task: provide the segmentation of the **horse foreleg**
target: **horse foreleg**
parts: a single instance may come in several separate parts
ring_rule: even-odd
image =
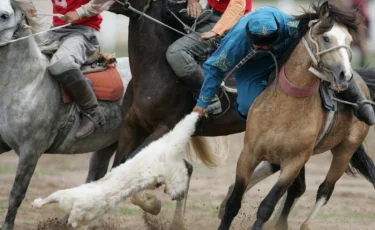
[[[176,202],[176,207],[174,216],[170,229],[172,230],[176,230],[185,229],[184,216],[185,214],[187,201],[188,197],[188,193],[190,185],[190,182],[193,171],[193,167],[190,163],[185,160],[185,164],[188,170],[188,176],[189,178],[187,188],[185,192],[185,195],[183,200],[179,201]]]
[[[86,183],[87,183],[98,180],[103,177],[107,173],[109,162],[117,147],[117,142],[105,148],[98,151],[92,153],[91,155],[88,175],[86,179]]]
[[[347,142],[343,142],[331,150],[333,157],[330,168],[324,182],[320,185],[318,190],[316,202],[313,209],[306,220],[301,226],[301,230],[311,230],[310,225],[312,220],[316,217],[319,212],[320,208],[326,204],[330,198],[334,189],[335,183],[339,180],[346,170],[349,164],[352,155],[355,151],[352,144],[348,144]]]
[[[2,230],[9,230],[14,228],[14,224],[18,209],[22,202],[24,198],[29,184],[32,176],[34,172],[39,158],[41,154],[31,151],[28,148],[28,152],[21,152],[19,155],[20,157],[16,174],[15,180],[10,193],[8,210]]]
[[[241,203],[243,195],[250,182],[250,178],[252,177],[253,172],[260,162],[259,157],[254,154],[250,153],[245,150],[246,146],[241,153],[237,163],[236,175],[235,184],[231,195],[226,204],[224,214],[221,223],[219,227],[220,230],[225,230],[229,229],[232,222],[234,218],[238,213],[241,207]]]
[[[257,215],[257,219],[252,229],[255,230],[261,230],[266,221],[268,221],[272,214],[274,210],[276,205],[280,199],[284,194],[296,178],[300,172],[306,162],[308,158],[304,156],[311,156],[307,151],[300,154],[296,157],[286,161],[282,166],[280,175],[278,180],[266,197],[261,203],[258,210]]]
[[[141,129],[137,124],[137,119],[135,114],[133,110],[129,110],[129,111],[125,116],[121,129],[115,157],[112,168],[116,167],[125,162],[126,160],[129,156],[137,147],[144,139],[142,133],[141,134]]]
[[[292,184],[288,189],[287,193],[284,197],[283,201],[276,213],[272,221],[269,222],[264,226],[269,225],[266,227],[270,227],[273,229],[283,230],[287,230],[288,229],[288,225],[287,221],[288,217],[289,214],[300,197],[302,196],[306,189],[305,176],[305,167],[303,167],[300,172],[299,174]]]
[[[247,192],[254,186],[261,181],[267,178],[280,170],[280,166],[275,164],[270,164],[270,163],[265,161],[265,162],[256,168],[251,178],[250,183],[247,187],[245,193]],[[219,219],[222,219],[227,201],[232,193],[234,187],[233,183],[228,189],[227,195],[226,196],[222,202],[220,206],[219,214],[218,215]]]

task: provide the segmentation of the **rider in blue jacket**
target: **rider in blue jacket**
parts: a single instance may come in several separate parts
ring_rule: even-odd
[[[205,78],[197,104],[194,110],[203,116],[215,95],[220,85],[227,73],[231,71],[245,56],[255,49],[271,51],[278,61],[279,61],[290,43],[293,37],[297,35],[299,22],[291,15],[284,13],[275,7],[267,6],[258,9],[242,17],[237,23],[222,40],[219,47],[208,60],[204,63],[203,67]],[[236,83],[238,94],[236,103],[237,111],[240,117],[246,119],[250,107],[256,97],[262,93],[266,86],[268,81],[268,77],[275,67],[275,64],[271,55],[266,52],[258,53],[235,72]],[[364,121],[370,125],[375,124],[375,115],[372,107],[368,104],[364,104],[356,114],[359,119]],[[354,86],[348,89],[352,99],[362,95],[358,87],[353,87],[357,84],[351,84]]]
[[[262,7],[253,12],[242,17],[223,39],[217,51],[204,63],[203,67],[205,78],[201,91],[197,105],[202,108],[207,108],[225,76],[230,71],[250,52],[254,49],[267,50],[271,51],[277,59],[281,57],[287,47],[291,37],[295,35],[298,25],[298,21],[294,21],[293,16],[284,13],[274,7]],[[238,92],[237,102],[239,115],[245,118],[252,103],[259,94],[265,89],[269,75],[276,66],[270,54],[264,53],[259,53],[235,72],[236,83]]]

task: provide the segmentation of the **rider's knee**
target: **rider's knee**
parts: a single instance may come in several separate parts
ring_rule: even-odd
[[[172,46],[170,46],[167,51],[166,53],[166,57],[169,64],[174,71],[177,76],[182,77],[186,75],[187,74],[186,71],[187,62],[182,50],[180,50],[176,47]]]
[[[69,55],[67,55],[67,56],[60,58],[53,57],[50,63],[47,68],[52,75],[58,75],[72,69],[79,69],[80,67],[75,61],[74,57]]]

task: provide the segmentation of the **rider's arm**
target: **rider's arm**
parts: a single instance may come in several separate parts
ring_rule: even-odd
[[[212,98],[214,98],[216,92],[227,73],[231,71],[247,54],[250,48],[250,44],[246,36],[245,30],[242,27],[240,30],[238,29],[233,30],[224,37],[219,47],[211,57],[205,62],[203,66],[205,78],[197,104],[199,106],[205,108],[209,105]]]
[[[225,11],[219,20],[211,31],[221,36],[222,35],[226,32],[230,30],[243,15],[244,15],[246,7],[246,0],[230,0],[230,1]]]
[[[88,4],[83,5],[77,9],[76,10],[76,11],[80,18],[87,17],[95,16],[101,12],[106,9],[116,1],[110,0],[93,0],[87,3]]]

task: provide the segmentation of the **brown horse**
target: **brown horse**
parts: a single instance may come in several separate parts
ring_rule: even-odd
[[[261,203],[257,213],[257,219],[252,229],[262,229],[265,223],[271,216],[277,203],[299,175],[304,174],[303,168],[305,164],[312,155],[331,150],[333,157],[329,171],[325,180],[320,186],[317,197],[317,202],[311,215],[303,224],[301,229],[309,229],[310,221],[331,196],[335,184],[347,168],[354,153],[359,152],[364,153],[361,145],[369,131],[369,126],[361,122],[354,116],[352,108],[344,104],[340,110],[336,113],[333,124],[324,138],[317,144],[319,138],[325,128],[328,113],[323,109],[321,100],[317,86],[321,83],[317,76],[323,78],[331,83],[331,88],[337,92],[344,90],[348,87],[348,81],[355,80],[361,89],[366,98],[370,99],[370,92],[362,78],[350,67],[351,51],[349,47],[353,39],[349,31],[358,29],[355,12],[343,12],[338,8],[325,2],[321,6],[313,5],[314,13],[307,13],[296,18],[300,20],[299,29],[302,40],[297,41],[295,47],[289,47],[292,51],[285,64],[277,81],[273,82],[255,101],[249,110],[245,136],[244,147],[238,160],[235,183],[232,193],[226,204],[224,215],[219,229],[228,229],[241,206],[242,197],[249,184],[254,170],[262,160],[281,166],[281,172],[277,182],[266,197]],[[284,85],[288,85],[297,89],[315,88],[311,94],[300,97],[294,96],[292,92]],[[317,75],[310,72],[312,66],[318,70]],[[314,59],[320,60],[318,65],[314,65]]]

